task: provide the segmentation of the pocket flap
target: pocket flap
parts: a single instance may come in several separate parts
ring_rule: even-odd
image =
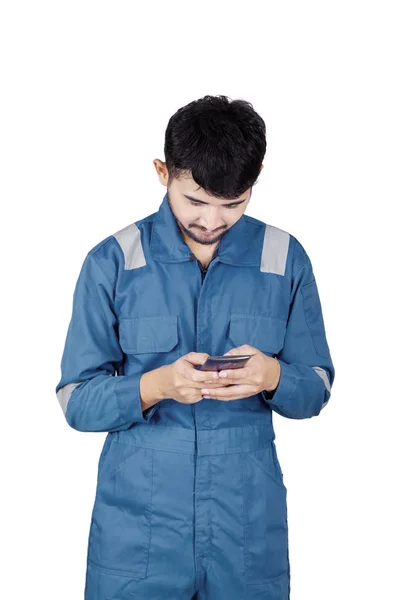
[[[282,349],[286,332],[286,321],[277,317],[260,315],[231,314],[230,319],[229,332],[229,336],[235,344],[235,347],[247,344],[253,346],[261,351],[276,354]]]
[[[139,354],[148,353],[165,352],[169,351],[176,346],[178,342],[177,319],[177,315],[163,315],[159,316],[122,318],[119,320],[119,339],[122,350],[126,353]]]

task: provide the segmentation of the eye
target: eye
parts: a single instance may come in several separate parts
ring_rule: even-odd
[[[228,205],[224,208],[233,209],[237,208],[238,204],[234,204],[236,205]],[[195,201],[190,201],[192,206],[201,206],[201,203],[193,202]]]

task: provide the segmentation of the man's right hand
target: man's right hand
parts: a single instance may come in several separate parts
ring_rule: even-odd
[[[207,383],[207,390],[226,386],[218,376],[218,372],[208,371],[200,371],[195,367],[204,363],[210,355],[206,353],[191,352],[182,356],[174,362],[161,368],[164,372],[162,378],[162,391],[165,398],[172,398],[181,403],[186,404],[190,404],[195,403],[203,399],[201,390]]]

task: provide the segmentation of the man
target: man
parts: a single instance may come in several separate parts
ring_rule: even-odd
[[[244,214],[266,153],[265,123],[248,102],[209,95],[178,110],[168,123],[165,140],[165,161],[153,160],[160,181],[167,189],[158,211],[108,236],[88,252],[78,277],[56,393],[69,425],[80,431],[108,432],[101,453],[88,543],[85,600],[241,600],[245,599],[288,600],[290,591],[286,489],[275,447],[272,410],[288,418],[301,419],[318,415],[330,398],[334,375],[316,283],[308,254],[292,234]],[[202,372],[197,369],[210,355],[252,354],[245,367],[225,372]]]

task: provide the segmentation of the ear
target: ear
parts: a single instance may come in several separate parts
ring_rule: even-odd
[[[159,180],[159,181],[162,185],[167,186],[168,180],[168,171],[166,167],[166,163],[157,158],[152,161],[156,170]]]

